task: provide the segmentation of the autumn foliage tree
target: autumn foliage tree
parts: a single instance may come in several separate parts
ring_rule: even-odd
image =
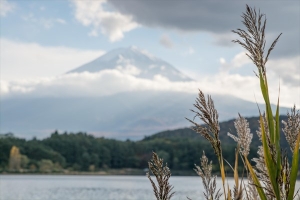
[[[21,155],[18,147],[14,146],[13,145],[10,151],[9,164],[9,170],[12,171],[19,171],[21,168]]]

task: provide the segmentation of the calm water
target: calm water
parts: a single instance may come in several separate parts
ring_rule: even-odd
[[[152,190],[150,183],[146,176],[72,176],[28,175],[0,175],[0,199],[3,200],[128,200],[155,199]],[[174,188],[175,193],[174,200],[187,199],[186,196],[195,200],[203,199],[202,183],[200,177],[171,177],[170,181]],[[229,179],[229,185],[233,184],[233,180]],[[220,180],[218,180],[218,184],[220,185]],[[300,184],[298,180],[298,185]]]

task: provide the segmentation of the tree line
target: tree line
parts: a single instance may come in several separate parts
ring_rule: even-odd
[[[171,170],[192,170],[195,164],[199,164],[203,151],[205,151],[207,156],[214,164],[218,163],[217,158],[214,156],[211,145],[198,134],[188,128],[166,131],[149,136],[139,141],[132,141],[130,140],[122,141],[100,137],[98,138],[84,132],[72,133],[60,133],[57,131],[53,132],[50,137],[40,140],[34,138],[30,140],[14,137],[13,134],[2,134],[0,138],[0,171],[46,172],[62,172],[63,170],[74,171],[95,171],[109,169],[134,168],[139,169],[148,168],[148,162],[151,158],[152,152],[154,151],[167,162]],[[227,136],[227,132],[234,133],[233,119],[227,122],[220,123],[221,130],[220,137],[222,142],[224,157],[229,163],[233,163],[236,144]],[[250,153],[250,157],[256,157],[257,146],[261,143],[256,136],[255,131],[257,118],[248,118],[250,124],[250,128],[254,136]],[[218,166],[213,164],[213,170],[218,172]],[[255,124],[251,126],[251,121]],[[229,165],[227,170],[230,171]]]

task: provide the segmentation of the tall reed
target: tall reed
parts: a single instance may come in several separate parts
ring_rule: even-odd
[[[226,200],[237,200],[242,199],[253,200],[257,199],[266,200],[291,200],[297,197],[299,191],[295,191],[295,187],[299,165],[300,127],[300,115],[295,106],[291,109],[291,113],[288,113],[288,120],[282,122],[284,126],[283,131],[290,148],[292,155],[292,159],[290,164],[287,154],[280,146],[280,130],[281,130],[279,118],[279,97],[274,115],[271,107],[267,75],[266,64],[270,55],[281,35],[281,34],[275,39],[265,54],[265,47],[266,43],[265,36],[266,20],[265,15],[246,5],[246,12],[242,14],[242,22],[247,30],[239,29],[232,31],[241,38],[233,41],[247,50],[247,55],[252,61],[258,70],[255,73],[259,80],[261,92],[265,103],[265,113],[258,110],[260,118],[259,122],[260,126],[257,134],[262,144],[258,149],[258,158],[251,159],[256,165],[251,165],[248,156],[251,142],[253,135],[250,131],[248,121],[240,115],[236,120],[234,124],[237,132],[237,136],[227,133],[237,144],[234,167],[231,167],[233,171],[235,184],[234,188],[230,188],[226,181],[224,161],[222,153],[221,142],[219,138],[220,128],[218,120],[218,114],[211,96],[205,97],[204,93],[200,90],[194,106],[196,109],[191,111],[195,113],[195,118],[199,118],[205,125],[201,125],[193,120],[188,119],[193,125],[192,129],[203,136],[212,145],[214,152],[218,159],[222,181],[222,190],[223,194],[216,188],[215,177],[211,177],[211,167],[204,153],[201,159],[201,166],[196,166],[195,172],[202,178],[205,191],[204,195],[207,200],[220,199],[221,195]],[[243,183],[243,179],[240,180],[238,169],[238,164],[240,158],[248,175],[248,184]],[[170,171],[167,171],[167,178],[162,188],[169,188],[169,183]],[[157,178],[162,175],[154,173]],[[161,200],[167,198],[160,198],[156,195],[157,199]],[[156,185],[150,180],[153,187]],[[161,159],[158,156],[154,159]]]

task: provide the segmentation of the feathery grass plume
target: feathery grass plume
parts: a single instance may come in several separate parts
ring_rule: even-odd
[[[296,113],[296,109],[295,104],[294,106],[291,110],[291,113],[288,112],[287,115],[288,117],[287,122],[283,120],[282,121],[283,125],[284,123],[284,128],[282,129],[285,135],[286,139],[290,146],[292,152],[293,152],[296,144],[296,139],[298,134],[300,130],[300,118],[299,109]]]
[[[282,199],[287,199],[289,194],[290,186],[290,178],[291,170],[289,164],[289,163],[286,151],[282,159],[283,160],[282,165],[281,174],[282,180],[281,180],[278,182],[282,182],[281,187],[281,195]],[[297,193],[299,191],[298,189]]]
[[[262,14],[251,8],[247,5],[246,13],[242,14],[243,22],[247,29],[247,32],[243,30],[239,29],[233,32],[239,35],[243,41],[237,40],[232,41],[239,44],[248,51],[247,55],[257,67],[258,71],[258,75],[256,74],[260,81],[260,85],[266,108],[266,115],[265,117],[260,114],[260,129],[258,133],[263,145],[262,146],[259,159],[257,159],[257,175],[262,179],[265,184],[264,192],[257,187],[261,198],[266,198],[265,194],[270,198],[280,199],[287,196],[288,199],[292,199],[294,191],[296,173],[299,164],[294,165],[291,170],[293,179],[291,182],[290,189],[286,190],[282,189],[285,184],[284,180],[288,171],[284,168],[286,157],[281,155],[280,140],[279,111],[279,98],[278,101],[275,118],[273,115],[270,102],[266,72],[266,63],[271,52],[274,48],[281,34],[275,39],[268,50],[267,55],[264,57],[264,51],[266,42],[265,37],[266,20]],[[298,163],[298,151],[293,154],[293,163]],[[248,169],[253,168],[249,164]],[[283,193],[290,193],[287,195]],[[257,176],[254,173],[253,176]]]
[[[260,141],[263,142],[262,139],[262,133],[264,130],[265,134],[266,140],[267,145],[270,150],[270,153],[272,157],[273,161],[277,162],[277,149],[276,149],[274,144],[271,141],[270,136],[270,132],[269,130],[267,121],[265,113],[262,116],[262,120],[259,120],[259,124],[260,124],[259,128],[256,132],[258,136]],[[262,160],[263,162],[264,160],[263,152],[263,148],[261,145],[261,149],[259,146],[258,152],[257,152],[260,158],[261,156]],[[265,164],[264,162],[263,164]],[[266,167],[265,169],[267,169]]]
[[[259,120],[260,127],[259,128],[256,132],[258,136],[260,141],[262,142],[262,131],[266,132],[265,133],[266,140],[268,148],[270,149],[270,153],[274,161],[277,161],[277,151],[274,145],[271,141],[270,136],[270,134],[266,117],[265,112],[262,116],[262,120]],[[263,148],[261,145],[258,149],[258,153],[257,151],[260,161],[260,165],[265,165],[264,160],[264,155]],[[258,165],[258,170],[262,170],[261,166]],[[254,157],[253,161],[257,161],[256,157],[255,159]],[[264,169],[267,170],[266,166],[264,166]],[[266,171],[265,171],[266,173],[268,172]],[[262,130],[263,129],[265,130]]]
[[[269,179],[267,167],[266,168],[265,161],[263,147],[259,145],[257,153],[258,154],[258,158],[253,158],[252,161],[256,162],[255,169],[254,169],[257,176],[264,187],[264,191],[268,199],[274,199],[275,197],[275,195],[273,191],[271,182]],[[252,178],[251,179],[251,175],[249,179],[249,176],[248,178],[253,186],[254,186]]]
[[[248,121],[239,114],[239,116],[234,123],[235,129],[236,127],[238,137],[235,136],[229,133],[228,132],[228,136],[232,138],[233,140],[237,142],[240,148],[240,151],[242,155],[247,156],[249,156],[248,155],[250,151],[250,146],[253,136],[254,135],[250,133],[250,130]]]
[[[246,54],[252,61],[256,66],[258,70],[258,75],[256,74],[260,80],[261,90],[265,101],[266,107],[267,118],[268,126],[270,130],[270,136],[272,143],[277,143],[276,139],[279,139],[279,134],[277,135],[277,131],[275,126],[269,98],[267,79],[266,73],[266,69],[265,65],[271,52],[274,48],[281,34],[275,39],[268,51],[266,56],[264,56],[265,44],[266,43],[265,36],[266,18],[265,20],[264,15],[259,12],[257,14],[256,10],[251,8],[247,4],[246,9],[246,13],[243,13],[242,17],[243,19],[243,24],[247,27],[247,32],[241,29],[233,30],[233,32],[237,34],[241,37],[243,41],[239,40],[233,40],[233,42],[239,44],[249,52]],[[278,145],[275,145],[279,152],[280,149]]]
[[[263,19],[264,15],[259,12],[257,13],[255,9],[253,9],[246,5],[246,13],[243,13],[242,17],[243,19],[243,23],[246,27],[248,32],[241,29],[234,30],[232,31],[240,36],[244,41],[236,40],[232,41],[239,44],[248,51],[247,55],[257,67],[259,71],[265,76],[266,74],[266,70],[265,65],[271,52],[274,48],[281,34],[275,39],[268,51],[266,56],[264,56],[264,51],[266,42],[265,37],[266,18]]]
[[[268,50],[267,55],[264,57],[265,42],[266,44],[265,36],[266,18],[265,20],[264,15],[251,8],[247,4],[246,13],[242,14],[243,23],[246,27],[247,31],[239,29],[233,32],[239,35],[243,40],[234,40],[232,41],[239,44],[248,51],[247,55],[257,67],[258,71],[257,77],[259,78],[261,90],[265,102],[266,110],[266,118],[260,114],[260,128],[258,134],[262,142],[262,147],[259,153],[259,158],[255,160],[257,164],[255,172],[245,156],[245,159],[248,169],[251,173],[252,178],[255,183],[256,187],[261,198],[266,199],[285,199],[292,200],[294,197],[294,192],[298,169],[300,134],[296,127],[295,122],[296,117],[294,117],[294,122],[290,116],[290,123],[293,128],[286,126],[285,131],[288,136],[289,142],[293,151],[293,155],[291,168],[289,170],[287,159],[287,155],[282,153],[280,145],[280,134],[279,111],[279,97],[278,100],[275,118],[273,115],[270,102],[266,71],[266,63],[271,52],[274,48],[281,34],[275,39]],[[257,176],[265,183],[263,190],[258,184],[259,183]],[[294,139],[291,139],[290,135],[294,135]],[[289,181],[287,181],[287,176],[291,177]]]
[[[266,164],[265,165],[264,151],[262,146],[259,146],[257,154],[258,154],[258,158],[253,158],[252,161],[256,162],[255,169],[256,173],[260,180],[263,184],[265,189],[265,192],[269,200],[270,199],[274,199],[275,197],[274,191],[273,191],[271,182],[268,175],[268,170]],[[282,153],[281,158],[281,169],[277,178],[277,182],[279,186],[280,194],[281,198],[283,199],[287,199],[287,195],[289,191],[289,184],[290,170],[287,155]],[[277,162],[277,151],[274,144],[273,145],[270,138],[269,131],[267,121],[265,114],[264,114],[262,118],[263,118],[262,123],[260,120],[259,122],[261,127],[264,125],[264,129],[266,133],[267,144],[270,151],[271,156],[273,161]],[[257,129],[257,134],[261,142],[262,140],[262,128]]]
[[[150,181],[152,185],[155,196],[157,200],[170,200],[174,194],[176,192],[172,192],[173,187],[169,184],[169,179],[171,175],[171,170],[167,167],[167,163],[164,167],[163,160],[163,159],[158,156],[154,151],[153,153],[152,158],[149,163],[148,161],[149,169],[156,178],[156,179],[158,186],[157,186],[151,178],[149,172],[146,174]]]
[[[251,175],[248,175],[248,183],[245,187],[244,185],[246,195],[244,196],[246,196],[245,199],[250,200],[259,200],[260,198],[253,181]]]
[[[243,180],[239,185],[238,165],[239,158],[239,154],[241,154],[245,157],[247,157],[250,151],[250,146],[253,135],[253,134],[250,133],[249,124],[245,118],[241,117],[239,113],[239,117],[235,120],[234,125],[237,131],[237,133],[238,137],[235,136],[229,133],[228,132],[228,136],[232,138],[233,140],[237,142],[237,148],[235,154],[235,163],[233,171],[234,173],[234,177],[235,183],[233,192],[233,196],[235,200],[239,199],[243,199],[243,191],[244,193],[243,184]]]
[[[267,137],[270,137],[268,133],[269,133],[269,130],[266,117],[265,113],[262,114],[264,129],[267,134]],[[260,125],[259,128],[256,132],[257,135],[260,141],[262,142],[262,135],[261,122],[259,119],[258,121]]]
[[[260,80],[261,89],[265,102],[266,106],[267,120],[268,126],[270,130],[269,131],[272,143],[275,143],[277,138],[275,132],[278,131],[275,126],[269,98],[267,79],[266,72],[266,63],[271,52],[274,48],[281,34],[274,40],[271,46],[268,51],[266,56],[264,56],[265,46],[266,41],[265,36],[266,18],[265,20],[264,15],[259,12],[257,13],[255,9],[253,9],[246,5],[246,13],[243,13],[242,17],[243,19],[243,24],[247,27],[247,31],[240,29],[235,30],[231,31],[241,36],[242,40],[233,40],[233,42],[239,44],[250,53],[245,53],[252,61],[256,66],[258,70],[258,75],[256,74]]]
[[[220,128],[218,118],[218,113],[214,106],[214,103],[210,95],[207,96],[207,101],[204,94],[200,89],[199,92],[198,97],[196,100],[196,104],[195,102],[194,106],[197,110],[198,111],[192,110],[191,111],[195,113],[194,119],[197,117],[207,125],[206,127],[203,126],[191,120],[186,118],[189,121],[195,126],[191,128],[198,133],[200,133],[205,139],[209,141],[213,148],[216,155],[217,155],[220,167],[220,171],[221,175],[224,194],[225,199],[227,199],[227,195],[225,185],[225,169],[223,159],[221,144],[219,137]],[[229,193],[231,191],[228,191],[228,195]]]
[[[196,168],[194,169],[197,174],[201,177],[205,191],[206,192],[203,192],[206,199],[207,200],[219,200],[222,194],[221,192],[220,194],[220,189],[216,191],[216,176],[212,176],[211,174],[212,168],[212,162],[208,163],[208,159],[206,156],[204,150],[203,153],[201,160],[201,167],[196,165],[195,166]]]
[[[221,158],[221,143],[219,139],[220,126],[219,126],[217,109],[215,109],[213,100],[212,100],[211,96],[208,95],[206,101],[204,93],[200,90],[199,91],[198,97],[196,100],[196,104],[195,102],[194,106],[197,110],[198,111],[192,110],[191,111],[195,113],[194,119],[197,117],[207,125],[207,127],[205,127],[191,120],[186,118],[186,119],[196,126],[191,128],[198,133],[199,133],[206,139],[210,142],[214,150],[216,155]]]

